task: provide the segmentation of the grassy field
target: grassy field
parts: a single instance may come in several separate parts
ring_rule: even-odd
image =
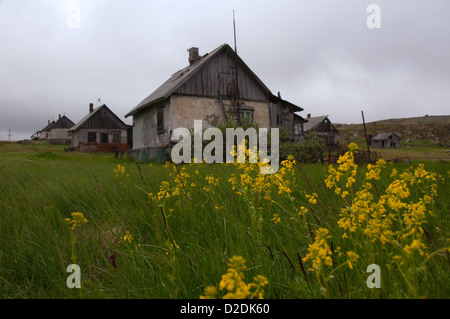
[[[117,159],[111,154],[86,154],[64,151],[64,147],[41,144],[25,145],[2,143],[0,150],[0,298],[175,298],[226,297],[249,298],[446,298],[450,297],[449,240],[448,214],[450,202],[449,161],[426,161],[422,170],[419,162],[355,167],[350,152],[334,170],[319,164],[295,164],[288,160],[275,175],[258,175],[258,165],[198,164],[176,166],[169,164],[137,164],[129,158]],[[69,289],[65,282],[70,274],[65,270],[72,263],[81,267],[81,289]],[[369,288],[366,281],[371,274],[366,269],[372,263],[380,266],[381,288]]]

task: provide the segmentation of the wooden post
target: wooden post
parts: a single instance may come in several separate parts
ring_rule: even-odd
[[[364,115],[363,111],[361,111],[363,122],[364,129],[366,141],[367,147],[368,156],[370,159],[370,151],[368,138],[365,122]]]

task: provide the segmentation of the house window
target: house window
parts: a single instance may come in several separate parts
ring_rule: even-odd
[[[96,143],[96,132],[88,132],[87,142],[90,143]]]
[[[244,119],[244,118],[249,119],[250,122],[253,122],[253,115],[254,111],[252,110],[242,110],[241,113],[241,118]]]
[[[301,135],[302,131],[302,124],[300,123],[296,124],[294,126],[294,135]]]
[[[121,133],[120,131],[118,132],[113,132],[113,143],[120,143],[121,139]]]
[[[106,133],[101,133],[100,138],[101,136],[101,143],[106,143],[104,144],[108,143],[108,134]]]
[[[158,134],[163,133],[165,132],[164,127],[164,112],[163,108],[161,108],[157,110],[157,132]]]

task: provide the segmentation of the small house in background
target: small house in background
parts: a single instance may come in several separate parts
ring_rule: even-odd
[[[401,137],[395,133],[379,133],[373,136],[369,136],[370,145],[373,147],[378,148],[395,148],[400,147],[400,145]]]
[[[311,114],[307,114],[306,122],[304,124],[304,135],[314,132],[320,137],[324,139],[327,151],[338,147],[338,135],[339,133],[335,126],[333,125],[327,116],[311,117]]]
[[[35,133],[33,136],[37,136],[38,134],[40,140],[47,140],[51,144],[67,144],[71,142],[71,138],[68,130],[75,125],[70,119],[65,116],[61,116],[61,114],[59,114],[58,120],[50,122],[50,120],[48,121],[48,125],[40,131]]]
[[[37,136],[38,135],[40,140],[47,140],[48,134],[49,129],[55,124],[55,121],[52,121],[48,120],[48,125],[41,130],[35,133],[33,136]]]
[[[127,125],[118,117],[105,105],[100,106],[94,109],[92,102],[89,106],[89,114],[87,115],[69,130],[72,136],[72,141],[71,146],[81,152],[106,152],[127,151],[130,141],[129,131],[131,131],[131,126]]]

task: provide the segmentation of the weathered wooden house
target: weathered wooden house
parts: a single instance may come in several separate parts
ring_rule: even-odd
[[[163,160],[167,159],[167,152],[170,147],[170,139],[172,131],[177,128],[193,128],[194,120],[202,120],[203,128],[215,127],[221,122],[232,119],[240,121],[245,118],[256,123],[260,127],[267,128],[279,126],[283,127],[291,133],[291,139],[294,140],[294,113],[303,109],[274,95],[228,44],[224,44],[208,54],[200,57],[198,48],[189,48],[189,65],[183,69],[175,73],[164,83],[128,113],[125,117],[133,116],[133,148],[132,152],[138,159],[145,160],[155,158]]]
[[[373,147],[378,148],[396,148],[400,147],[400,145],[401,137],[395,133],[379,133],[373,136],[369,136],[370,145]]]
[[[324,139],[326,149],[329,150],[336,148],[338,144],[339,133],[335,126],[333,125],[327,116],[311,117],[311,114],[307,114],[306,122],[304,124],[304,135],[309,133],[314,132],[320,137]]]
[[[131,132],[131,126],[127,125],[118,117],[105,105],[100,106],[94,109],[92,102],[89,107],[89,113],[68,131],[72,134],[72,141],[71,146],[82,152],[108,152],[125,151],[129,149],[128,145],[131,144],[129,140],[129,132]]]
[[[59,114],[58,120],[50,122],[50,120],[48,121],[48,125],[43,129],[39,133],[39,139],[43,140],[47,140],[51,144],[67,144],[71,142],[71,138],[69,134],[68,130],[75,125],[71,120],[64,115]]]
[[[294,142],[299,143],[301,143],[304,137],[304,124],[308,121],[301,116],[297,113],[294,113]]]

